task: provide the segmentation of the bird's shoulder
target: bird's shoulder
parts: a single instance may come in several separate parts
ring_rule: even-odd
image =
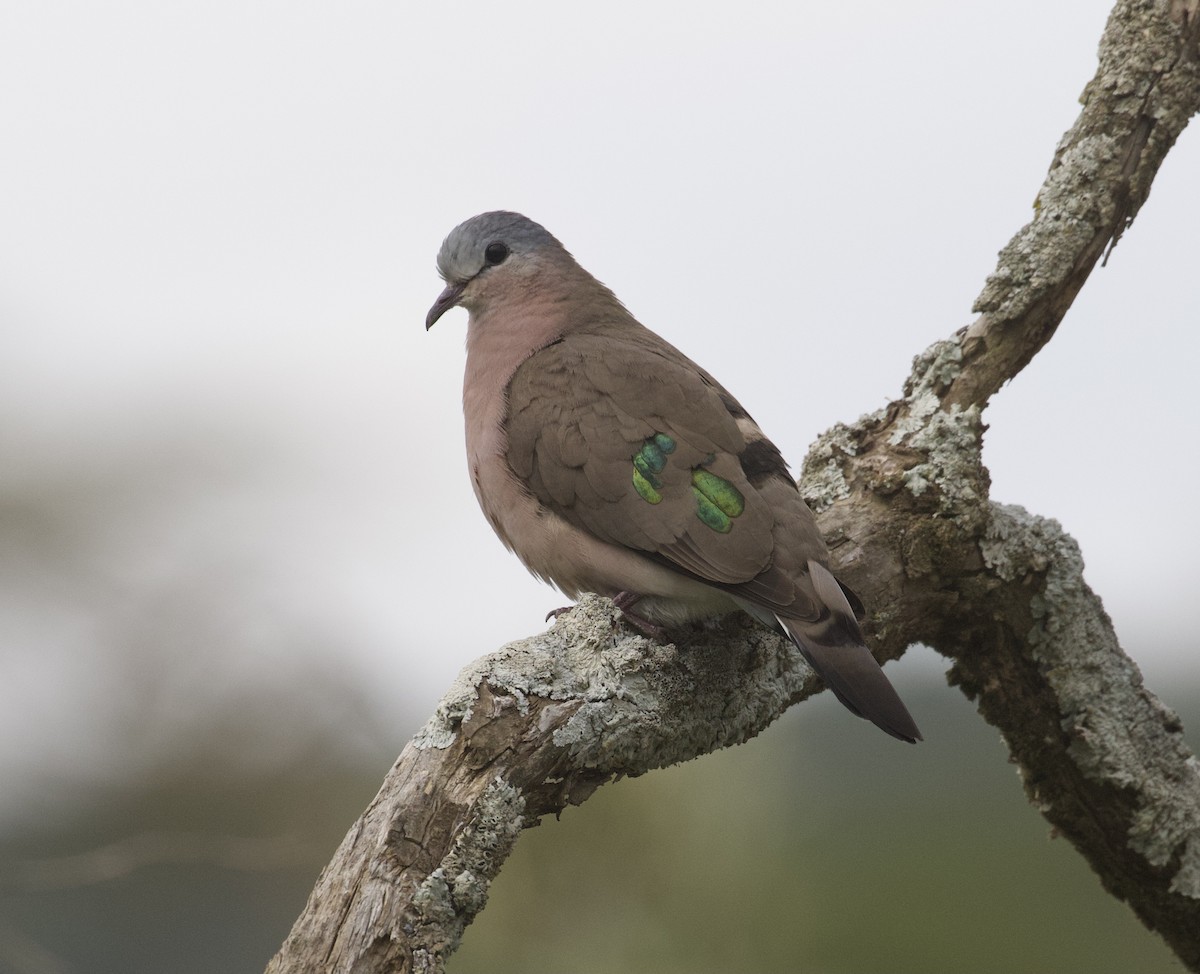
[[[737,420],[749,417],[740,404],[713,376],[664,339],[648,329],[637,326],[568,333],[536,351],[515,370],[507,391],[510,415],[519,423],[518,413],[531,411],[536,415],[594,409],[642,420],[690,421],[700,435],[711,441],[714,448],[738,451],[745,445]]]

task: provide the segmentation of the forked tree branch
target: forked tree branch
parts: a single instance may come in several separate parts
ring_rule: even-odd
[[[991,501],[980,453],[982,408],[1049,340],[1091,271],[1136,215],[1166,154],[1200,104],[1197,0],[1121,0],[1109,20],[1080,117],[1060,143],[1030,223],[1011,240],[976,304],[979,319],[918,357],[902,398],[875,415],[826,433],[810,452],[801,485],[831,545],[836,569],[871,607],[870,638],[880,658],[895,658],[914,642],[926,642],[954,660],[951,677],[1004,735],[1034,804],[1085,856],[1106,888],[1162,935],[1189,968],[1200,971],[1200,766],[1184,745],[1179,720],[1143,687],[1136,665],[1123,654],[1099,600],[1084,584],[1079,550],[1055,523]],[[586,797],[601,783],[682,761],[752,737],[819,686],[790,644],[738,617],[660,646],[615,624],[611,603],[591,596],[545,633],[507,646],[464,670],[427,725],[408,746],[323,873],[269,973],[438,971],[486,900],[489,886],[523,827]]]

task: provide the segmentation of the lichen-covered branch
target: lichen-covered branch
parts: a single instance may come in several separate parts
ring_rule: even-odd
[[[991,502],[981,454],[982,414],[989,397],[1048,341],[1093,268],[1135,217],[1167,152],[1200,104],[1199,0],[1121,0],[1111,16],[1079,119],[1059,145],[1030,223],[1011,240],[976,304],[978,319],[917,358],[901,399],[878,413],[824,434],[809,454],[801,486],[820,519],[838,570],[871,607],[869,635],[880,658],[898,657],[912,642],[927,642],[954,660],[951,677],[1005,737],[1032,801],[1090,862],[1103,884],[1163,936],[1189,968],[1200,971],[1200,766],[1184,745],[1178,719],[1144,688],[1136,666],[1123,654],[1098,598],[1085,586],[1078,549],[1054,522]],[[486,900],[489,886],[521,830],[619,776],[634,775],[748,739],[818,687],[791,645],[739,618],[676,634],[672,645],[653,643],[615,623],[611,603],[590,597],[541,635],[512,644],[466,669],[423,731],[406,747],[374,801],[346,836],[269,972],[438,971]]]
[[[1099,69],[1082,94],[1083,111],[1058,146],[1049,173],[1035,201],[1035,217],[1000,252],[998,265],[974,304],[981,317],[967,330],[962,345],[964,361],[970,363],[943,394],[948,402],[980,405],[1027,364],[1052,335],[1102,255],[1120,239],[1149,196],[1151,184],[1166,155],[1200,105],[1200,64],[1197,45],[1200,28],[1197,0],[1140,0],[1118,3],[1110,17],[1099,50]]]
[[[433,971],[457,945],[463,929],[485,904],[488,888],[521,829],[571,803],[581,803],[602,782],[683,761],[753,737],[793,703],[819,689],[811,673],[791,644],[741,618],[724,619],[718,628],[689,633],[673,644],[655,644],[619,625],[611,602],[589,595],[545,633],[509,645],[465,669],[430,721],[405,749],[378,794],[323,873],[305,911],[268,971]]]
[[[1021,770],[1029,799],[1086,856],[1108,891],[1128,902],[1151,929],[1157,929],[1191,968],[1200,967],[1200,765],[1184,744],[1180,719],[1145,688],[1136,665],[1121,650],[1101,602],[1082,580],[1083,562],[1077,546],[1054,521],[1034,517],[1021,509],[996,505],[981,549],[989,572],[1012,584],[1028,586],[1034,593],[1019,613],[998,619],[973,607],[963,620],[973,634],[1004,643],[1007,651],[992,655],[984,641],[955,653],[954,679],[979,702],[981,713],[1001,730]]]

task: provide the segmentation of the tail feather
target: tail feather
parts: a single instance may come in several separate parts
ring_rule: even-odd
[[[911,743],[922,740],[922,736],[903,702],[870,652],[842,588],[829,570],[812,560],[808,565],[815,592],[830,612],[816,623],[810,623],[777,617],[801,652],[844,706],[856,715],[868,720],[890,735]]]
[[[901,699],[866,646],[861,644],[821,645],[807,638],[802,628],[789,620],[781,619],[782,623],[801,652],[841,703],[854,714],[868,720],[893,737],[912,743],[922,739],[922,735]]]

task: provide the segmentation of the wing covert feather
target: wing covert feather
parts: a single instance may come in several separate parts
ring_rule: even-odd
[[[643,338],[629,342],[609,336],[576,334],[538,351],[517,370],[509,387],[508,449],[510,466],[544,505],[577,526],[610,543],[654,553],[703,580],[726,587],[750,582],[771,565],[776,525],[774,512],[749,482],[738,458],[747,442],[722,398],[731,399],[714,380],[679,353]],[[698,516],[693,471],[705,470],[734,488],[744,505],[725,531],[716,530]],[[668,436],[674,445],[656,477],[658,501],[651,504],[635,487],[633,458],[656,433]],[[768,583],[753,586],[758,590],[777,592],[780,586]]]

